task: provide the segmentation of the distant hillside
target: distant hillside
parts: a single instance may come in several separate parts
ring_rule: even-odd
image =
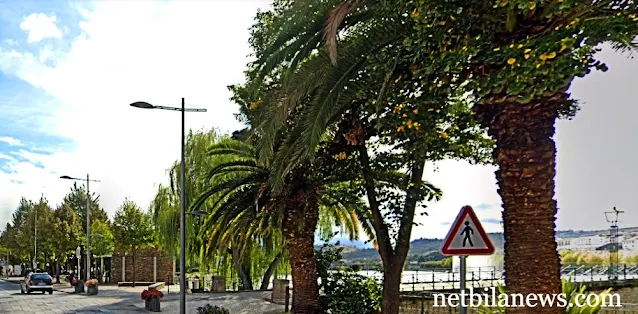
[[[412,241],[409,253],[409,259],[421,256],[439,256],[439,258],[435,258],[432,260],[439,260],[443,258],[439,253],[443,244],[443,239],[419,239]],[[353,249],[351,248],[344,252],[343,256],[345,261],[364,260],[376,260],[380,259],[379,255],[376,249],[372,248],[362,249]],[[504,243],[503,233],[490,233],[489,235],[492,242],[497,249],[502,248]]]

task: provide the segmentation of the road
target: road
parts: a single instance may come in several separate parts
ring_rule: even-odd
[[[117,297],[94,297],[83,295],[76,295],[55,291],[52,295],[39,293],[21,294],[19,285],[15,283],[0,280],[0,313],[79,313],[145,313],[146,311],[138,308],[132,304],[132,300],[124,299]]]

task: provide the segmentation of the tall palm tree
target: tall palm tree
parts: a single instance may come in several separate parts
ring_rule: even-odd
[[[304,74],[317,73],[308,80],[290,79],[288,108],[325,82],[330,84],[317,94],[312,110],[317,114],[314,123],[300,123],[304,129],[296,140],[294,164],[313,156],[314,147],[334,117],[343,111],[349,91],[344,89],[344,83],[355,78],[366,62],[375,62],[379,51],[398,44],[410,47],[400,54],[402,58],[412,60],[414,75],[419,77],[421,82],[435,82],[435,91],[446,91],[456,88],[468,91],[475,112],[497,142],[494,157],[499,168],[496,174],[504,211],[506,286],[514,293],[556,293],[560,291],[560,267],[555,240],[556,203],[554,197],[555,158],[554,123],[559,116],[573,116],[576,107],[566,91],[575,76],[585,76],[592,68],[605,69],[604,65],[593,58],[594,48],[600,43],[611,42],[616,49],[636,48],[634,39],[638,32],[636,3],[629,1],[575,1],[567,5],[560,1],[535,2],[523,1],[500,1],[494,8],[492,2],[457,2],[452,7],[445,2],[418,1],[336,0],[323,2],[324,6],[307,7],[304,1],[282,20],[289,22],[291,16],[306,16],[286,28],[282,21],[277,44],[257,62],[266,73],[278,63],[305,60],[318,50],[324,57],[300,65],[296,70]],[[319,71],[316,63],[333,64],[332,70]],[[316,38],[323,38],[328,44],[327,51],[322,51]],[[557,313],[560,309],[538,309],[539,312]],[[390,24],[395,24],[394,31],[383,30]],[[352,36],[363,29],[366,36]],[[326,2],[334,7],[325,12]],[[304,10],[310,10],[314,13],[299,14]],[[512,312],[526,310],[511,308]],[[281,123],[274,119],[267,123]],[[393,81],[397,75],[389,75]],[[379,37],[385,31],[386,37]]]
[[[317,180],[310,175],[298,172],[297,177],[289,182],[284,193],[278,194],[271,193],[269,168],[258,164],[254,147],[244,142],[226,139],[210,148],[209,155],[218,161],[209,172],[208,179],[211,184],[208,190],[204,191],[192,205],[193,210],[203,207],[205,203],[214,200],[208,208],[210,215],[206,216],[204,224],[206,247],[210,252],[231,246],[239,250],[238,254],[242,257],[255,241],[271,249],[281,244],[280,239],[284,240],[291,265],[293,284],[293,306],[295,313],[315,313],[321,311],[319,300],[314,251],[315,232],[320,215],[326,221],[342,226],[352,238],[356,238],[360,228],[367,232],[368,236],[372,236],[371,227],[362,202],[358,198],[341,195],[336,191],[330,189],[331,180]],[[262,282],[262,289],[269,280],[270,275],[267,271]],[[324,225],[323,233],[332,232],[333,225]]]

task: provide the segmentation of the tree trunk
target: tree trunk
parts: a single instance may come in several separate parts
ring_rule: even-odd
[[[558,208],[554,199],[556,146],[553,137],[555,130],[554,125],[558,115],[558,107],[568,99],[568,94],[560,93],[554,96],[537,100],[527,104],[509,102],[479,106],[478,112],[489,127],[489,133],[496,141],[495,159],[500,169],[495,172],[504,209],[502,213],[505,242],[505,282],[508,293],[537,294],[552,294],[561,293],[560,261],[555,238],[555,216]],[[563,308],[541,308],[540,304],[536,308],[514,307],[507,307],[507,313],[565,313]]]
[[[135,251],[137,250],[133,249],[132,256],[132,271],[133,279],[132,286],[135,287],[136,283],[136,267],[135,254],[136,256]]]
[[[276,255],[274,259],[270,264],[264,274],[262,278],[262,281],[260,286],[260,290],[267,290],[270,283],[270,281],[275,269],[277,268],[283,256],[283,251]]]
[[[382,314],[398,314],[400,307],[400,290],[402,267],[402,263],[400,268],[398,265],[384,265],[384,278],[383,283],[382,306]]]
[[[314,238],[318,217],[318,210],[317,199],[313,192],[308,193],[300,189],[286,202],[286,209],[283,225],[283,229],[286,240],[286,244],[290,257],[291,269],[293,288],[293,313],[298,314],[315,314],[322,313],[319,297],[319,291],[314,246]]]
[[[232,262],[235,269],[238,275],[240,281],[239,286],[239,290],[253,290],[252,279],[250,273],[250,258],[247,259],[241,256],[241,250],[238,248],[229,249],[232,258]]]

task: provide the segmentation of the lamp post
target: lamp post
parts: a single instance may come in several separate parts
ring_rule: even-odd
[[[86,205],[86,232],[87,236],[86,243],[86,281],[90,280],[90,240],[91,236],[90,231],[90,197],[89,182],[101,182],[98,180],[92,180],[89,178],[89,174],[87,174],[86,179],[80,178],[71,177],[66,175],[59,177],[63,179],[78,181],[85,181],[86,183],[87,200]]]
[[[181,154],[180,195],[180,279],[180,314],[185,314],[186,310],[185,306],[186,300],[186,275],[185,248],[186,244],[185,237],[185,222],[186,218],[185,199],[185,112],[206,112],[206,109],[192,108],[185,108],[185,99],[182,97],[181,104],[181,108],[164,106],[156,106],[146,102],[139,102],[131,103],[130,106],[145,109],[158,109],[174,111],[181,111]]]

